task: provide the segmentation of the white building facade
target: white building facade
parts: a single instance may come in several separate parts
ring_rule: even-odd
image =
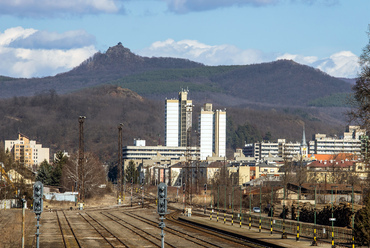
[[[219,110],[213,111],[212,108],[212,104],[206,103],[201,110],[199,118],[199,140],[200,148],[201,160],[205,160],[209,157],[226,157],[226,111]]]
[[[178,100],[174,99],[166,99],[165,104],[165,146],[182,147],[187,147],[187,139],[188,131],[190,131],[192,126],[192,101],[187,99],[188,91],[183,89],[179,94]]]
[[[326,134],[315,134],[313,138],[309,143],[309,154],[330,154],[349,153],[359,155],[361,154],[361,136],[366,135],[366,130],[362,129],[358,126],[347,126],[342,138],[334,137],[327,137]]]

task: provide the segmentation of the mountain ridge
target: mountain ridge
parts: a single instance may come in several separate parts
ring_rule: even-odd
[[[111,84],[132,90],[149,99],[157,99],[175,96],[181,88],[189,88],[197,102],[208,98],[215,104],[229,106],[228,103],[233,103],[233,106],[243,106],[252,104],[265,105],[275,105],[284,107],[291,106],[307,106],[313,100],[334,94],[351,92],[351,84],[343,80],[332,77],[325,73],[311,67],[299,64],[290,60],[281,60],[260,64],[228,66],[208,66],[185,59],[157,57],[143,57],[133,53],[119,42],[116,46],[111,47],[104,53],[98,52],[78,66],[67,72],[61,73],[53,77],[26,79],[20,79],[0,78],[0,98],[10,98],[16,96],[32,96],[44,91],[55,90],[59,95],[107,84]]]

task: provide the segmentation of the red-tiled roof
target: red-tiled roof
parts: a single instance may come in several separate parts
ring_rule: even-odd
[[[337,153],[339,154],[308,154],[308,157],[311,158],[313,156],[315,160],[323,160],[321,161],[328,160],[326,161],[333,160],[352,160],[357,159],[357,156],[350,153]]]
[[[311,167],[321,167],[319,168],[328,167],[337,167],[346,168],[354,165],[355,162],[353,161],[349,161],[341,160],[331,161],[322,160],[318,161],[314,161],[308,165],[306,166]]]

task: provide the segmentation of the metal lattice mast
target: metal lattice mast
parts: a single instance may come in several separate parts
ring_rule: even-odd
[[[123,196],[123,180],[122,161],[122,129],[123,125],[121,122],[120,125],[118,127],[118,168],[119,176],[117,182],[118,180],[118,188],[117,192],[118,196],[118,201],[119,205]]]

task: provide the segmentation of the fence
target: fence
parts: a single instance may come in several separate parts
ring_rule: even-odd
[[[331,241],[331,234],[334,229],[334,240],[336,244],[350,244],[352,241],[352,230],[347,228],[339,227],[334,227],[332,230],[332,226],[316,225],[316,234],[317,240],[322,240]],[[251,223],[253,227],[259,227],[259,222],[261,218],[261,227],[270,230],[271,226],[271,218],[257,214],[253,213],[249,216],[249,213],[242,213],[242,225],[249,225],[249,217],[251,216]],[[313,241],[315,224],[313,223],[299,222],[300,237],[311,238]],[[285,219],[285,234],[297,235],[297,222],[291,220]],[[282,232],[284,219],[273,218],[273,232]],[[234,212],[233,219],[234,223],[239,223],[239,212]],[[229,212],[226,216],[226,222],[232,222],[232,216]],[[223,221],[224,215],[224,210],[220,210],[219,215],[220,220]],[[213,216],[212,220],[216,220],[216,212],[213,212]]]

